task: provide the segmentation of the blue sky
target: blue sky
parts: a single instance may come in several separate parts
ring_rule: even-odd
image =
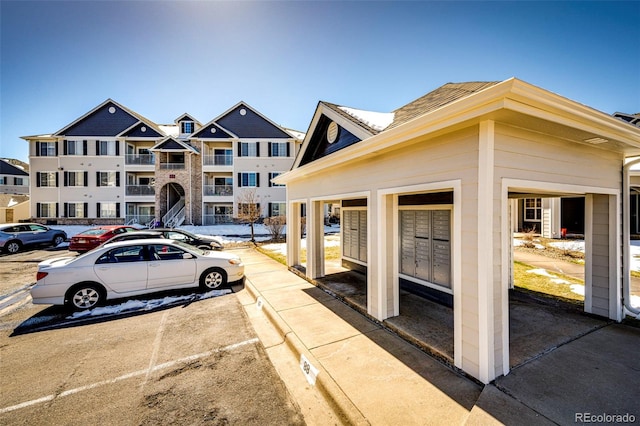
[[[605,112],[640,113],[640,1],[600,2],[470,1],[435,2],[301,1],[297,2],[117,1],[0,1],[0,156],[28,161],[27,144],[20,136],[56,132],[109,98],[160,124],[169,123],[186,111],[204,124],[242,100],[279,124],[305,132],[319,99],[360,109],[389,112],[448,82],[499,80],[516,77]]]

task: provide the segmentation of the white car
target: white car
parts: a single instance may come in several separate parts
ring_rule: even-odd
[[[226,252],[212,251],[204,251],[182,242],[159,238],[110,243],[79,256],[50,259],[39,263],[36,284],[30,291],[34,304],[64,304],[74,309],[90,309],[109,299],[127,297],[159,291],[192,287],[200,287],[205,290],[218,288],[232,282],[242,280],[244,276],[244,266],[238,256]]]

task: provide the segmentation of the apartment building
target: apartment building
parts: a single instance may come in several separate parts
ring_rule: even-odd
[[[150,223],[159,221],[169,227],[183,224],[210,225],[234,221],[243,200],[250,199],[258,206],[262,217],[285,215],[286,193],[284,186],[272,184],[271,179],[290,169],[304,135],[278,125],[244,102],[240,102],[204,125],[189,114],[182,114],[170,125],[158,124],[109,99],[55,133],[22,137],[29,143],[31,215],[35,221],[60,224]]]
[[[29,173],[16,160],[0,159],[0,194],[29,195]]]

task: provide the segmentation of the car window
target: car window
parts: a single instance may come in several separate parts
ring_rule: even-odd
[[[17,232],[17,226],[13,226],[5,228],[2,232],[8,233],[12,233]]]
[[[31,231],[46,231],[49,229],[41,225],[35,224],[30,224],[29,227]]]
[[[146,261],[146,251],[143,245],[136,245],[134,246],[129,246],[116,248],[108,251],[99,257],[96,263],[100,264],[111,263],[118,263],[135,262]]]
[[[17,227],[17,232],[29,232],[31,231],[29,227],[26,225],[20,225],[18,226]]]
[[[156,260],[168,260],[183,259],[183,254],[187,253],[181,249],[170,245],[156,244],[150,246],[151,257]]]
[[[170,239],[180,241],[184,241],[188,239],[188,237],[187,236],[180,233],[171,231],[167,231],[165,234],[168,239]]]

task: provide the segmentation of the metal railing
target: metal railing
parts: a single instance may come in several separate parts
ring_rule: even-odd
[[[155,217],[152,215],[127,215],[125,219],[125,224],[129,225],[134,224],[145,224],[145,225],[153,221],[155,221]]]
[[[213,225],[220,224],[231,223],[233,222],[233,218],[231,214],[217,215],[205,215],[207,214],[203,215],[203,224],[206,225]]]
[[[162,218],[162,223],[167,224],[173,221],[174,218],[184,209],[185,205],[185,203],[184,198],[181,198]]]
[[[181,169],[185,169],[185,163],[171,163],[161,162],[160,165],[160,169],[170,170]]]
[[[125,164],[134,165],[155,165],[155,154],[125,154]]]
[[[155,187],[148,185],[126,185],[126,195],[131,196],[151,195],[155,195]]]
[[[203,164],[206,165],[229,166],[233,166],[233,158],[232,153],[228,155],[203,155]]]
[[[203,192],[204,196],[233,196],[233,185],[204,185]]]

